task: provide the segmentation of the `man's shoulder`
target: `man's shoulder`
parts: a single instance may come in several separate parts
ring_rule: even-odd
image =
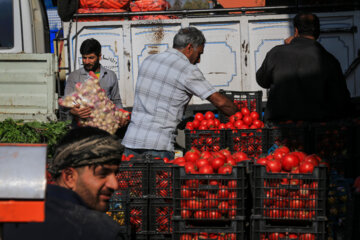
[[[71,79],[77,78],[82,74],[83,68],[78,68],[80,69],[77,69],[69,73],[68,80]]]

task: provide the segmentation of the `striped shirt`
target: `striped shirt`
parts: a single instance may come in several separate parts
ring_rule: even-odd
[[[161,54],[152,55],[145,59],[139,70],[139,73],[136,85],[134,103],[131,120],[122,143],[128,148],[139,149],[147,149],[167,151],[173,151],[176,134],[176,127],[181,120],[183,116],[185,108],[193,95],[200,97],[203,101],[216,91],[206,79],[196,65],[191,64],[186,56],[176,49],[169,49]]]

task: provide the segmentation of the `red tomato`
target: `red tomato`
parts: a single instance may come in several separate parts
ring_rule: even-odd
[[[284,146],[281,146],[275,150],[283,152],[285,153],[289,153],[290,151],[288,147]]]
[[[268,172],[277,173],[281,171],[281,165],[280,161],[272,160],[268,160],[266,164],[266,168]]]
[[[243,107],[242,109],[241,107],[241,112],[243,116],[250,115],[250,111],[247,107]]]
[[[224,186],[221,186],[218,191],[217,195],[220,199],[221,198],[225,199],[229,197],[229,192],[228,187]]]
[[[220,213],[223,214],[227,214],[227,213],[229,209],[229,205],[228,201],[223,201],[219,203],[218,208]]]
[[[226,157],[226,158],[232,155],[230,151],[227,149],[223,149],[218,152],[220,153]]]
[[[284,171],[290,172],[292,169],[293,168],[298,166],[299,164],[299,158],[295,155],[291,153],[289,153],[287,154],[281,158],[281,162],[282,168]]]
[[[206,218],[206,211],[199,210],[201,211],[197,211],[194,213],[194,217],[197,219],[202,219]]]
[[[184,165],[186,161],[184,157],[179,157],[175,159],[174,158],[173,164],[179,165],[180,163],[184,163]]]
[[[186,188],[182,188],[181,191],[181,197],[184,198],[189,198],[193,196],[192,190],[191,192],[190,190]]]
[[[264,158],[260,158],[256,160],[256,164],[258,164],[266,166],[266,164],[268,160],[269,159]]]
[[[299,239],[300,240],[315,240],[316,238],[315,239],[315,234],[310,233],[306,233],[304,234],[300,234]]]
[[[230,164],[231,166],[235,166],[236,164],[236,160],[231,157],[230,157],[226,159],[226,163]]]
[[[226,128],[227,129],[234,129],[233,123],[232,122],[228,122],[225,124]]]
[[[207,159],[201,158],[196,160],[196,165],[198,169],[199,169],[204,166],[209,165],[210,165],[209,161]]]
[[[200,125],[198,129],[199,130],[208,130],[208,127],[205,125]]]
[[[241,112],[237,112],[234,114],[235,120],[240,120],[244,117],[243,116]]]
[[[181,212],[181,217],[184,218],[190,218],[190,217],[192,213],[190,210],[182,209]]]
[[[291,152],[298,157],[301,163],[303,161],[306,156],[306,153],[299,151],[293,151],[295,152]]]
[[[229,117],[229,123],[233,123],[232,124],[236,121],[235,115],[233,115]]]
[[[221,213],[217,210],[210,210],[209,212],[208,210],[207,216],[208,218],[213,219],[220,219],[221,217]]]
[[[242,125],[243,127],[244,122],[241,120],[236,120],[233,124],[233,126],[237,129],[241,129]]]
[[[268,239],[271,240],[279,240],[285,238],[285,234],[284,233],[280,233],[276,232],[275,233],[271,233],[268,235]]]
[[[254,120],[258,120],[259,118],[259,114],[258,113],[254,111],[255,112],[251,112],[250,115],[250,117]]]
[[[243,120],[244,124],[249,125],[251,125],[253,121],[253,120],[250,115],[247,115],[243,117]]]
[[[237,194],[236,192],[231,192],[229,195],[229,201],[228,201],[230,205],[234,206],[235,204],[236,206]]]
[[[222,123],[220,123],[218,127],[218,129],[226,129],[226,124]]]
[[[298,235],[293,233],[290,233],[288,236],[289,239],[298,239]]]
[[[299,209],[303,208],[305,205],[305,204],[304,200],[296,199],[291,199],[289,202],[289,207],[295,209],[293,208]]]
[[[237,187],[237,181],[235,180],[230,180],[227,185],[229,188],[234,189]]]
[[[203,114],[201,113],[196,113],[194,117],[194,118],[200,122],[204,120],[205,119]]]
[[[186,162],[184,166],[185,170],[186,173],[195,174],[197,172],[197,168],[195,163],[193,162]]]
[[[205,165],[199,168],[199,174],[212,174],[214,173],[213,168],[209,165]]]
[[[201,151],[200,158],[205,159],[207,159],[213,156],[212,155],[209,151],[203,151],[202,153]]]
[[[263,122],[261,120],[257,119],[253,120],[253,125],[257,127],[258,128],[264,127],[263,126]]]
[[[186,129],[193,130],[194,130],[194,126],[193,122],[187,122],[186,125]]]
[[[246,153],[242,152],[236,152],[231,156],[237,161],[235,162],[239,162],[244,161],[249,159]]]
[[[188,162],[196,162],[196,159],[197,161],[200,157],[200,154],[198,152],[190,150],[191,151],[186,152],[184,156],[185,160]]]
[[[180,238],[180,240],[193,240],[193,238],[191,234],[182,234]]]
[[[300,164],[299,168],[299,172],[302,173],[312,173],[314,169],[314,165],[312,163],[308,162],[305,162],[304,160],[304,162]]]
[[[219,202],[217,194],[216,194],[211,193],[207,195],[204,202],[204,207],[207,208],[214,208],[218,206]]]
[[[305,162],[309,162],[313,164],[313,166],[317,166],[319,165],[319,161],[316,155],[315,154],[311,154],[311,155],[306,156],[303,161]]]
[[[204,116],[205,118],[205,119],[209,120],[210,119],[214,119],[215,117],[214,113],[210,111],[207,111]]]
[[[195,199],[188,200],[187,203],[187,208],[192,209],[199,209],[203,208],[203,202],[194,198]]]
[[[199,125],[200,127],[200,122],[202,122],[196,119],[194,119],[192,123],[193,123],[193,125],[194,129],[198,129]]]
[[[232,172],[232,167],[233,166],[229,165],[224,166],[226,165],[223,166],[218,169],[218,173],[221,174],[231,174]]]
[[[222,158],[213,158],[215,159],[211,160],[211,165],[214,170],[215,171],[216,171],[222,166],[225,164],[225,160]]]
[[[215,123],[214,119],[208,119],[207,122],[207,126],[209,129],[214,128],[215,128]]]

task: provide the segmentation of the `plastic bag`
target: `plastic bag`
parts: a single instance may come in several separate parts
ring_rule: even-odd
[[[80,119],[78,123],[80,127],[81,126],[89,126],[96,127],[109,132],[109,133],[114,134],[119,127],[119,123],[120,119],[125,118],[129,118],[130,113],[122,109],[117,108],[115,104],[106,96],[105,90],[101,88],[98,80],[93,72],[90,72],[90,78],[83,83],[77,83],[75,87],[76,91],[72,94],[59,99],[59,104],[64,107],[71,108],[78,104],[79,104],[81,108],[89,107],[93,109],[90,118],[84,119]]]

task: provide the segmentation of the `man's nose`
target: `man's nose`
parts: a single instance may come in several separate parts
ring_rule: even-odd
[[[115,174],[111,174],[110,176],[109,174],[107,181],[106,186],[111,189],[116,190],[117,190],[119,186],[118,181]]]
[[[91,61],[87,58],[83,58],[83,63],[85,64],[87,64]]]

